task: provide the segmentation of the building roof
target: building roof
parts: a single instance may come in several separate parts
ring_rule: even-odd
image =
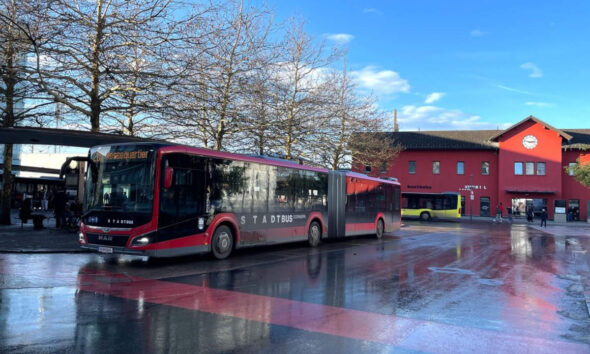
[[[590,150],[590,129],[555,129],[531,115],[524,120],[505,130],[464,130],[442,131],[414,131],[388,132],[387,134],[394,142],[394,144],[399,144],[406,150],[498,150],[498,144],[497,139],[506,132],[529,120],[533,120],[546,127],[553,130],[563,137],[562,148],[565,150],[571,149],[580,150]]]
[[[550,125],[531,115],[528,117],[506,129],[502,131],[498,134],[494,136],[489,140],[494,141],[498,141],[499,137],[508,132],[529,121],[532,121],[541,125],[559,134],[563,138],[568,141],[572,139],[572,136],[566,133],[559,129],[555,128]]]
[[[566,150],[569,149],[575,149],[590,150],[590,129],[567,129],[563,131],[572,136],[572,139],[568,141],[563,144],[562,148]]]
[[[462,130],[454,131],[429,131],[393,132],[387,133],[389,137],[393,139],[395,144],[399,143],[405,150],[498,150],[498,143],[490,141],[490,138],[498,134],[499,130],[474,130],[470,131]]]

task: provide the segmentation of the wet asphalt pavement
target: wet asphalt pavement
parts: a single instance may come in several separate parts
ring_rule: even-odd
[[[323,244],[316,250],[302,243],[277,247],[266,247],[236,252],[229,260],[215,261],[205,255],[168,260],[152,260],[136,257],[89,254],[0,254],[0,352],[30,353],[47,352],[131,353],[262,352],[324,352],[328,353],[389,352],[502,352],[569,353],[590,352],[590,318],[585,298],[590,298],[590,272],[586,250],[590,249],[590,232],[586,229],[552,229],[552,234],[524,225],[499,225],[484,223],[411,223],[380,241],[367,237]]]

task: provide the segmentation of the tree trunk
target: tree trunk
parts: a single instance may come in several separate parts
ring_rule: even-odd
[[[222,119],[219,123],[218,125],[216,134],[215,139],[215,150],[220,151],[222,148],[222,143],[225,132],[224,127],[224,120]]]
[[[13,144],[4,144],[3,160],[4,168],[3,170],[1,204],[0,219],[0,224],[9,225],[11,224],[11,217],[10,213],[12,190],[12,164]],[[7,61],[8,75],[3,80],[6,86],[4,95],[5,101],[5,115],[3,118],[2,127],[12,127],[15,125],[14,104],[15,89],[16,83],[14,72],[14,64],[11,53]]]
[[[90,104],[90,114],[91,132],[100,132],[100,126],[101,102],[99,91],[100,89],[100,60],[99,56],[103,35],[104,22],[103,13],[103,1],[98,1],[97,6],[97,16],[96,31],[94,41],[92,48],[91,69],[91,79]]]
[[[4,147],[3,159],[4,169],[3,168],[2,187],[1,209],[0,218],[0,224],[7,225],[11,225],[11,206],[12,184],[12,164],[13,144],[5,144]]]

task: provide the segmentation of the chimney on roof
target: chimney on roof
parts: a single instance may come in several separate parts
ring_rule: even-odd
[[[394,109],[394,132],[398,132],[399,130],[399,126],[397,120],[397,109]]]

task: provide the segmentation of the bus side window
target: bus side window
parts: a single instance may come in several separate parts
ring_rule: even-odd
[[[352,178],[348,178],[347,183],[346,189],[347,201],[346,208],[346,212],[354,212],[355,208],[356,197],[355,192],[355,183]]]
[[[456,207],[456,205],[454,206],[452,205],[453,203],[452,197],[445,196],[443,201],[444,201],[443,205],[443,209],[448,210],[448,209],[452,209]]]
[[[267,212],[269,199],[268,198],[269,181],[268,174],[268,166],[262,165],[253,165],[255,170],[254,172],[253,185],[253,212]]]
[[[434,209],[435,210],[442,210],[443,208],[443,198],[436,198],[434,202],[435,202]]]

